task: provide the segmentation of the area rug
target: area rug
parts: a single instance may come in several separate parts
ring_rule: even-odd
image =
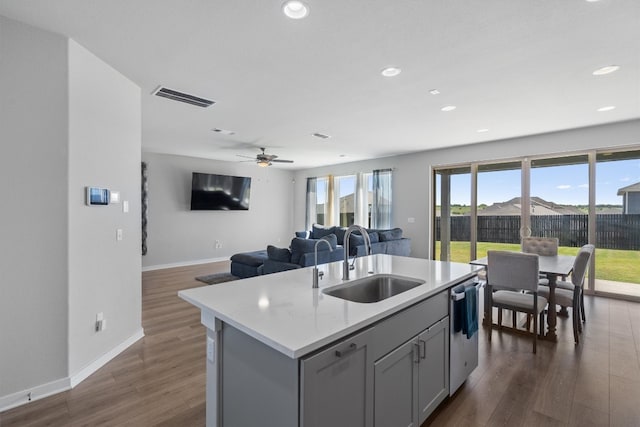
[[[221,273],[217,273],[203,276],[199,276],[195,278],[195,280],[203,282],[210,285],[222,283],[232,281],[240,279],[239,278],[227,272],[223,272]]]

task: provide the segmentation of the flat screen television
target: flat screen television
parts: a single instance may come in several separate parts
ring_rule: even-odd
[[[249,208],[251,181],[251,177],[243,177],[212,174],[193,172],[192,177],[191,204],[191,210],[248,210]]]

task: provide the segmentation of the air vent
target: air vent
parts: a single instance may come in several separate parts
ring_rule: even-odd
[[[313,133],[312,136],[322,139],[326,139],[330,138],[330,136],[325,134],[319,133]]]
[[[235,134],[235,132],[234,131],[217,128],[213,128],[212,131],[218,133],[230,136]]]
[[[205,108],[212,105],[216,102],[191,95],[170,89],[161,86],[152,92],[152,94],[162,97],[174,100]]]

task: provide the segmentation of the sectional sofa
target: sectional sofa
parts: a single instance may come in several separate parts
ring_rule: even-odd
[[[326,244],[318,244],[318,264],[342,260],[344,255],[344,239],[347,227],[327,227],[314,224],[311,230],[296,232],[296,236],[292,240],[289,248],[279,248],[270,245],[264,250],[237,254],[231,257],[231,274],[243,278],[289,270],[314,265],[315,259],[314,251],[316,243],[320,238],[328,241],[331,251]],[[405,256],[410,256],[411,242],[409,238],[402,237],[402,228],[380,230],[372,229],[367,229],[371,242],[371,254],[387,254]],[[349,242],[350,256],[366,256],[366,249],[363,236],[352,232]]]

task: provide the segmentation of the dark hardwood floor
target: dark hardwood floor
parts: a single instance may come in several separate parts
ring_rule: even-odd
[[[586,296],[587,321],[580,346],[574,346],[570,319],[558,318],[559,343],[540,342],[537,355],[532,354],[530,337],[495,331],[492,342],[488,343],[485,329],[480,330],[480,365],[454,397],[447,400],[422,426],[636,426],[640,425],[640,304]],[[194,280],[195,276],[229,270],[228,262],[144,272],[142,276],[143,298],[142,319],[145,336],[72,390],[0,413],[0,426],[92,426],[96,425],[169,426],[203,426],[205,422],[205,333],[198,310],[177,297],[176,291],[204,285]]]

